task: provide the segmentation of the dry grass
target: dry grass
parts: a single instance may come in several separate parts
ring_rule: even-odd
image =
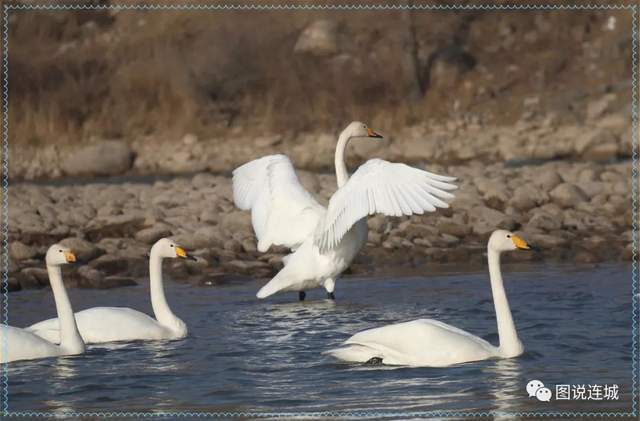
[[[397,12],[117,12],[27,12],[13,12],[10,28],[10,125],[13,144],[78,141],[94,136],[134,138],[138,136],[173,137],[189,132],[206,136],[238,126],[252,131],[293,132],[304,130],[334,130],[353,118],[371,121],[387,129],[408,125],[429,118],[467,113],[486,114],[496,119],[517,118],[522,111],[522,97],[582,93],[630,77],[624,58],[630,50],[629,22],[623,13],[577,12],[485,13],[415,13],[414,18],[419,45],[421,75],[428,88],[423,98],[415,102],[406,101],[406,78],[402,64],[406,25]],[[293,54],[293,47],[302,29],[315,19],[328,17],[338,21],[341,53],[338,57],[312,57]],[[618,17],[618,30],[605,33],[600,28],[612,13]],[[467,69],[460,54],[474,56]],[[597,70],[589,69],[589,63],[599,66]]]

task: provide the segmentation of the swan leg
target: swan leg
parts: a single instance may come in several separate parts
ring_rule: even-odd
[[[334,292],[335,286],[335,281],[331,278],[327,278],[324,282],[324,286],[327,292],[327,298],[333,300],[335,300],[335,296]]]
[[[368,360],[363,364],[366,365],[378,365],[382,364],[383,360],[382,358],[378,357],[372,357],[372,358]]]
[[[300,301],[304,301],[306,297],[306,293],[304,291],[300,291],[298,292],[299,300]]]

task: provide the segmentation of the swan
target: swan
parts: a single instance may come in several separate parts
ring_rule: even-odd
[[[151,301],[155,319],[146,314],[130,308],[122,307],[94,307],[76,313],[75,318],[77,322],[79,331],[85,343],[90,344],[121,341],[181,339],[187,335],[187,325],[172,312],[166,300],[163,286],[162,271],[162,261],[166,258],[179,258],[195,260],[185,250],[170,239],[164,238],[157,241],[151,248],[149,264]],[[59,342],[60,336],[58,319],[54,318],[29,326],[26,330],[52,342]]]
[[[233,189],[234,203],[239,209],[251,211],[252,225],[258,241],[257,248],[260,252],[266,252],[272,244],[290,248],[293,252],[283,258],[284,267],[256,294],[260,300],[281,291],[298,291],[300,301],[304,300],[306,289],[325,287],[329,299],[334,299],[335,281],[349,265],[366,242],[368,231],[366,216],[378,213],[393,216],[420,214],[449,206],[443,199],[452,199],[453,195],[447,191],[458,188],[451,183],[455,178],[435,174],[399,163],[393,163],[379,159],[372,159],[360,166],[350,179],[344,160],[345,149],[350,140],[360,138],[379,139],[383,137],[363,123],[355,121],[349,124],[339,135],[335,155],[335,165],[338,189],[331,198],[327,209],[320,205],[300,183],[290,160],[283,154],[270,155],[249,162],[233,170]]]
[[[524,240],[510,232],[502,230],[493,232],[488,243],[487,252],[491,286],[497,321],[499,340],[499,346],[495,347],[486,341],[465,331],[436,320],[422,319],[375,328],[363,331],[354,335],[344,342],[341,347],[327,351],[326,354],[347,362],[381,363],[391,365],[442,367],[467,362],[496,358],[512,358],[523,354],[524,348],[518,337],[503,285],[500,267],[500,254],[505,251],[516,250],[530,250],[531,248]]]
[[[24,329],[4,325],[0,326],[0,335],[2,340],[0,344],[0,363],[4,363],[21,360],[29,360],[49,357],[82,354],[85,350],[85,345],[79,332],[73,316],[73,312],[62,278],[61,266],[76,261],[75,255],[67,248],[58,244],[54,244],[47,251],[45,261],[58,315],[61,321],[61,334],[62,340],[58,346]]]

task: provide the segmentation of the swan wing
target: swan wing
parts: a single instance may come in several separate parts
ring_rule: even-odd
[[[75,313],[78,329],[85,343],[90,344],[122,341],[143,340],[176,339],[170,330],[163,326],[156,320],[144,313],[129,308],[119,307],[95,307]],[[56,317],[33,325],[25,329],[53,343],[59,343],[60,339],[59,332],[59,322]]]
[[[252,224],[258,241],[258,250],[265,253],[271,245],[282,245],[294,250],[298,248],[306,239],[312,235],[317,224],[326,211],[301,184],[298,179],[292,164],[287,156],[279,154],[263,157],[249,162],[239,167],[233,171],[233,187],[234,203],[238,208],[251,211]]]
[[[394,324],[367,330],[356,334],[344,342],[343,346],[329,352],[338,358],[351,357],[347,361],[356,362],[359,355],[382,358],[384,364],[397,365],[422,366],[446,366],[458,363],[489,358],[495,354],[495,348],[487,342],[463,330],[435,320],[420,319],[408,322]]]
[[[360,166],[347,183],[332,196],[326,215],[315,230],[314,243],[323,251],[334,248],[350,228],[359,220],[369,215],[380,213],[391,216],[409,215],[435,211],[437,207],[444,208],[449,207],[445,200],[452,199],[453,195],[449,191],[458,188],[452,183],[455,178],[435,174],[400,163],[393,163],[379,159],[373,159]]]

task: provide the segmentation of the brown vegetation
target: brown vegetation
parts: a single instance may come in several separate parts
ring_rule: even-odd
[[[102,11],[62,12],[10,11],[10,140],[13,145],[83,140],[93,137],[130,139],[142,136],[169,138],[189,132],[206,137],[235,127],[250,132],[283,132],[335,130],[354,118],[370,121],[389,130],[433,118],[458,117],[471,114],[486,121],[510,123],[528,112],[526,97],[538,97],[537,108],[576,120],[583,118],[573,105],[586,97],[612,90],[628,89],[631,43],[630,14],[626,11],[437,12],[360,12]],[[337,51],[323,55],[294,53],[294,46],[304,28],[321,18],[337,22]],[[415,76],[423,96],[411,101],[407,88],[412,82],[406,68],[407,53],[417,58]],[[606,25],[614,17],[615,26]]]

